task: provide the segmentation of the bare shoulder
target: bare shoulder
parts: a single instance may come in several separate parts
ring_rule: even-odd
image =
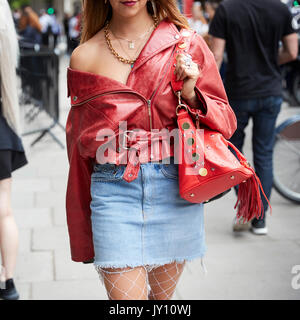
[[[86,72],[92,72],[95,68],[95,64],[99,64],[99,61],[101,61],[101,56],[105,50],[105,42],[104,33],[101,29],[97,34],[90,39],[84,43],[78,46],[73,52],[71,56],[70,63],[70,68],[81,71]]]

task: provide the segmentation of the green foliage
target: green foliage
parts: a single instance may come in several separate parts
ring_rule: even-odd
[[[20,7],[24,5],[28,5],[30,4],[30,0],[8,0],[9,3],[12,9],[17,9],[22,8]]]

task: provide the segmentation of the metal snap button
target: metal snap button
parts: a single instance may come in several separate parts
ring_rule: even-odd
[[[206,168],[200,168],[199,171],[199,175],[202,176],[206,176],[207,174],[208,173]]]
[[[182,42],[184,43],[182,43],[177,46],[181,49],[187,48],[186,47],[186,43]]]

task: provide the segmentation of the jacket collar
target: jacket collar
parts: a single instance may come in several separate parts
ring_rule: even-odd
[[[91,98],[94,96],[113,91],[134,91],[129,86],[111,78],[105,76],[87,72],[80,71],[68,68],[68,97],[71,96],[71,103],[74,105],[82,103],[86,100]],[[158,53],[180,41],[182,36],[174,23],[170,22],[168,18],[164,18],[153,32],[140,53],[131,72],[132,73],[152,57]],[[130,74],[128,78],[128,83],[130,79]]]

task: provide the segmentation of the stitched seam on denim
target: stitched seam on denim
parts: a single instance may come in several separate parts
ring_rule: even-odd
[[[141,234],[141,246],[142,248],[141,247],[142,253],[142,262],[144,265],[144,242],[145,226],[145,213],[144,211],[142,212],[143,216],[143,222]]]
[[[92,181],[95,182],[117,182],[122,180],[122,176],[121,178],[113,179],[108,179],[96,178],[92,178]]]
[[[141,248],[142,262],[144,262],[144,235],[145,217],[144,207],[145,191],[145,175],[141,167],[141,175],[142,193],[142,207],[143,223],[141,233]]]
[[[99,172],[103,171],[107,172],[108,171],[113,171],[117,169],[115,168],[117,168],[115,164],[109,163],[102,164],[98,163],[97,162],[94,166],[94,172]]]
[[[161,166],[161,171],[167,178],[178,179],[178,173],[177,175],[173,175],[166,171],[164,167],[164,165]]]
[[[109,176],[105,177],[97,177],[97,175],[93,175],[99,173],[104,172],[104,174],[110,172],[110,170],[106,170],[104,169],[97,171],[95,171],[93,172],[91,177],[92,181],[97,182],[108,182],[121,181],[123,178],[125,170],[125,167],[121,166],[120,166],[116,168],[118,169],[117,170],[113,175],[113,177]],[[120,173],[120,176],[118,177],[115,176],[118,174]],[[113,171],[116,169],[112,170]]]
[[[151,214],[154,215],[155,211],[154,213],[155,203],[152,203],[155,201],[156,197],[155,198],[156,192],[155,194],[156,187],[154,181],[156,181],[156,176],[153,177],[152,175],[153,181],[151,181]],[[156,169],[153,167],[155,174],[156,175],[157,173]]]
[[[120,181],[122,180],[122,176],[120,177],[114,177],[116,176],[112,177],[108,176],[109,177],[102,177],[92,176],[92,181],[96,182],[98,181],[105,182],[109,182]]]

